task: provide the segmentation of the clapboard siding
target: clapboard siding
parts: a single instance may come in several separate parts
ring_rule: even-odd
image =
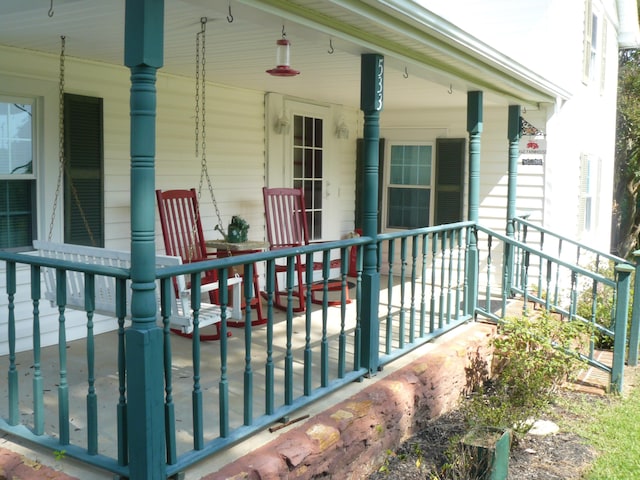
[[[225,225],[235,213],[246,217],[258,239],[264,238],[264,224],[260,191],[264,183],[264,100],[262,92],[248,91],[209,84],[207,88],[207,147],[209,170]],[[68,48],[66,63],[65,92],[104,98],[104,164],[106,246],[110,248],[130,249],[130,170],[129,69],[76,60]],[[58,169],[57,113],[58,109],[58,57],[2,47],[0,51],[0,93],[42,98],[43,134],[41,149],[44,153],[37,166],[41,184],[38,215],[39,237],[45,236],[53,213],[51,209]],[[157,188],[184,188],[197,187],[200,175],[200,160],[194,157],[194,101],[192,80],[158,74],[156,182]],[[22,268],[19,272],[15,311],[16,315],[17,349],[22,350],[32,348],[32,305],[29,295],[29,270]],[[42,345],[57,343],[58,320],[57,310],[45,302],[41,302]],[[68,311],[66,315],[67,338],[71,340],[86,335],[86,320],[81,312]],[[116,325],[112,318],[96,316],[93,327],[96,333],[115,329]],[[216,220],[210,214],[202,216],[208,232],[213,234]],[[210,195],[204,190],[202,196],[203,211],[212,212]],[[61,212],[56,213],[54,239],[61,238]],[[7,341],[0,341],[0,354],[8,353]],[[6,314],[0,317],[0,331],[6,331]],[[163,251],[159,227],[157,233],[159,251]],[[6,308],[6,297],[0,300],[0,308]]]

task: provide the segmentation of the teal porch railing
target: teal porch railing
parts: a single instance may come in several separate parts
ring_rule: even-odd
[[[376,244],[387,253],[378,266],[383,278],[377,318],[360,319],[360,307],[363,296],[361,247],[374,241],[370,238],[359,238],[157,269],[156,276],[161,294],[157,326],[162,329],[164,385],[165,470],[167,477],[184,470],[190,465],[228,447],[355,380],[365,380],[375,370],[472,318],[464,309],[467,232],[472,224],[467,223],[380,236]],[[127,360],[125,356],[128,268],[105,267],[17,253],[0,252],[6,266],[8,327],[8,415],[0,421],[0,429],[127,478],[130,452],[137,451],[127,435]],[[193,294],[194,339],[188,340],[170,333],[172,278],[179,275],[191,276],[192,292],[197,292],[201,271],[216,269],[221,280],[220,301],[225,306],[228,292],[225,284],[235,269],[244,269],[245,277],[251,279],[256,262],[265,266],[266,326],[230,329],[223,320],[221,340],[201,344],[198,318],[200,299]],[[53,313],[49,308],[47,315],[57,318],[58,340],[54,361],[60,368],[53,379],[41,368],[43,349],[40,345],[40,314],[48,305],[40,291],[44,268],[55,269],[58,280],[64,284],[65,271],[80,271],[85,277],[86,312],[68,310],[64,293],[59,293]],[[118,292],[115,323],[117,344],[113,346],[113,370],[118,379],[111,392],[105,392],[97,372],[96,336],[93,332],[93,279],[99,276],[115,277]],[[303,314],[293,315],[294,291],[293,256],[297,255],[323,262],[323,276],[305,284],[307,308]],[[67,359],[68,348],[66,316],[85,315],[87,372],[81,378]],[[16,362],[16,327],[26,319],[16,319],[15,312],[29,310],[33,350],[25,352],[33,365],[34,380],[31,387],[20,389],[18,379],[24,375],[25,362]],[[275,262],[287,263],[289,270],[282,281],[288,293],[287,312],[277,312],[273,305]],[[99,423],[98,409],[113,409],[117,449],[110,452],[101,436],[108,426]],[[379,337],[367,339],[362,327],[364,322],[380,322]],[[250,282],[244,282],[245,319],[251,319],[250,300],[254,294]],[[362,352],[365,341],[377,352],[374,365],[365,365]],[[350,249],[358,249],[356,272],[348,272]],[[329,289],[329,277],[342,280],[342,294]],[[324,293],[322,305],[311,304],[311,290]],[[72,424],[87,423],[84,439],[75,434]],[[340,272],[330,271],[331,257],[342,259]],[[178,358],[173,352],[186,346],[190,355]],[[329,306],[329,296],[338,294],[339,306]],[[46,385],[58,391],[54,402],[48,395]],[[22,293],[16,301],[16,292],[31,291],[28,302]],[[345,292],[348,287],[353,301],[347,303]],[[54,405],[54,418],[45,417]],[[227,308],[220,313],[226,320]]]
[[[593,323],[593,318],[578,318],[572,303],[577,283],[589,281],[603,288],[616,289],[616,316],[628,300],[629,267],[622,264],[615,280],[560,260],[521,241],[501,235],[468,221],[455,224],[380,235],[375,239],[364,237],[157,269],[156,276],[161,294],[157,326],[161,328],[163,384],[165,467],[166,477],[185,470],[191,465],[242,440],[356,380],[367,381],[370,372],[391,364],[395,359],[479,315],[496,320],[505,312],[512,292],[520,292],[527,306],[532,301],[557,310],[570,318]],[[8,412],[0,422],[0,429],[127,478],[130,453],[138,451],[127,437],[127,361],[125,357],[126,287],[131,272],[126,268],[93,266],[23,254],[0,252],[6,266],[8,362]],[[61,279],[67,270],[81,271],[88,279],[103,275],[115,278],[118,288],[112,375],[117,378],[107,392],[98,375],[96,350],[97,336],[93,332],[93,311],[73,312],[86,317],[86,371],[79,378],[67,361],[66,316],[71,314],[60,297],[53,312],[58,324],[57,371],[51,379],[42,367],[44,349],[40,343],[42,269],[53,268]],[[222,307],[221,340],[201,344],[198,316],[201,301],[193,295],[194,338],[190,340],[171,334],[169,326],[173,277],[191,275],[192,289],[196,293],[201,271],[217,269],[221,280],[220,301],[225,306],[228,293],[226,282],[236,269],[244,268],[245,278],[251,278],[254,263],[264,265],[267,324],[262,326],[230,328],[226,325],[227,311]],[[376,242],[380,288],[376,318],[361,318],[361,305],[370,293],[363,291],[361,248]],[[306,312],[293,314],[293,258],[298,255],[324,262],[322,276],[306,283]],[[275,262],[285,262],[290,269],[281,281],[288,293],[287,312],[276,311],[273,303]],[[100,423],[99,408],[113,411],[117,448],[110,452],[101,436],[108,426]],[[16,352],[16,327],[31,324],[32,350]],[[568,291],[563,284],[558,297],[569,301],[568,305],[539,293],[553,290],[557,269],[563,269],[558,279],[570,278]],[[626,322],[617,321],[613,334],[617,351],[624,350]],[[613,386],[621,386],[623,358],[617,358],[610,370]],[[88,425],[82,439],[70,432],[70,414]],[[251,319],[250,300],[255,294],[249,281],[244,284],[245,320]],[[469,244],[472,232],[479,249],[479,265],[470,265]],[[32,387],[19,389],[19,380],[27,367],[33,371]],[[348,271],[350,249],[357,249],[356,271]],[[311,304],[311,290],[324,292],[322,305]],[[518,268],[503,261],[508,252],[517,252]],[[329,278],[342,281],[342,293],[329,290]],[[343,260],[340,271],[330,271],[331,257]],[[43,385],[52,385],[58,395],[52,400]],[[543,277],[542,290],[528,287],[538,283],[538,276]],[[338,306],[329,305],[329,295],[337,295]],[[363,349],[377,352],[371,365],[371,355],[363,355]],[[28,363],[16,361],[17,355],[28,355]],[[379,328],[363,328],[366,322],[376,323]],[[54,405],[54,418],[45,417]],[[535,264],[544,266],[540,272],[530,266]],[[74,387],[84,394],[68,394]],[[347,287],[352,301],[346,302]],[[366,331],[378,333],[367,338]]]
[[[477,225],[479,250],[485,253],[485,259],[480,269],[479,299],[476,313],[496,321],[510,313],[507,308],[509,299],[518,294],[522,300],[522,314],[528,314],[533,305],[561,315],[570,321],[579,321],[591,326],[592,330],[613,340],[613,364],[609,366],[597,360],[593,335],[588,352],[575,352],[591,365],[610,374],[610,388],[615,391],[622,391],[623,371],[627,356],[627,331],[631,275],[634,271],[633,266],[621,259],[614,264],[613,275],[606,277],[600,260],[616,260],[613,256],[573,243],[578,252],[582,251],[584,258],[587,252],[596,260],[587,262],[583,268],[576,263],[582,256],[578,253],[573,262],[559,258],[557,249],[553,254],[543,251],[544,236],[532,246],[526,242],[528,237],[521,233],[519,241]],[[599,310],[597,302],[599,296],[615,299],[606,319]],[[563,237],[555,236],[559,241],[561,254]],[[548,230],[538,229],[538,233],[545,233],[550,237]],[[585,291],[591,294],[581,297]],[[580,301],[583,309],[577,309]]]

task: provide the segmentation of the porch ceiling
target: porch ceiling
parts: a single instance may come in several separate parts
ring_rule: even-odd
[[[518,103],[531,108],[567,95],[554,86],[451,25],[408,1],[398,0],[364,2],[321,0],[165,0],[165,63],[162,72],[193,77],[195,70],[195,37],[200,28],[200,17],[207,17],[207,79],[213,82],[358,107],[360,88],[360,54],[370,52],[385,54],[385,110],[461,107],[466,105],[466,91],[480,89],[485,91],[485,103],[499,105]],[[53,0],[53,16],[48,15],[50,2],[42,0],[22,0],[13,2],[0,2],[0,44],[55,54],[60,52],[60,35],[66,35],[66,55],[119,65],[123,65],[124,27],[124,1],[84,0]],[[275,42],[280,37],[283,26],[292,45],[292,66],[303,73],[292,78],[271,77],[264,72],[275,65]],[[227,21],[230,7],[233,21]],[[334,53],[328,53],[331,41]]]

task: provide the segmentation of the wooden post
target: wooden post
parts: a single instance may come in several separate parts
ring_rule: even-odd
[[[521,109],[520,105],[511,105],[508,111],[508,137],[509,145],[508,178],[507,217],[506,232],[507,237],[515,238],[515,230],[514,219],[516,215],[517,181],[517,172],[519,153],[519,143],[521,135],[521,127],[520,123]],[[509,244],[505,244],[505,265],[503,266],[506,272],[504,289],[507,297],[511,297],[511,291],[513,275],[514,255],[513,249]]]
[[[378,233],[378,213],[379,145],[380,141],[379,120],[383,105],[384,56],[377,54],[362,54],[361,59],[361,109],[364,113],[363,138],[363,204],[362,227],[364,236],[376,238]],[[379,337],[379,321],[378,314],[380,279],[377,269],[377,242],[364,246],[363,257],[361,321],[362,329],[361,359],[363,367],[367,368],[370,375],[377,371],[379,363],[378,347]]]
[[[130,111],[131,123],[131,203],[131,278],[132,298],[131,303],[132,325],[126,332],[127,398],[127,419],[130,471],[130,478],[145,480],[166,479],[166,469],[163,382],[163,332],[156,324],[155,259],[155,206],[156,72],[163,64],[163,40],[164,0],[127,0],[125,12],[125,64],[131,71]]]
[[[479,91],[468,92],[467,109],[467,130],[469,134],[469,182],[468,205],[468,220],[478,223],[479,213],[480,161],[481,134],[483,129],[483,92]],[[465,304],[465,313],[475,317],[475,310],[477,305],[478,293],[479,254],[477,244],[477,233],[473,227],[469,232],[469,245],[466,270],[468,279],[467,298]]]

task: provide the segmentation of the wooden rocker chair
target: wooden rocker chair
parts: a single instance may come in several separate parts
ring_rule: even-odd
[[[183,264],[197,262],[216,258],[216,254],[207,252],[205,240],[200,217],[196,189],[182,189],[164,191],[156,190],[156,194],[160,220],[165,248],[167,255],[176,256],[182,259]],[[201,282],[203,286],[210,284],[218,284],[217,272],[214,270],[203,273]],[[201,335],[201,340],[216,340],[220,338],[220,325],[216,323],[216,333],[212,335]],[[219,304],[219,297],[217,289],[213,289],[209,292],[211,304]],[[259,319],[262,316],[259,299],[253,298],[251,304],[257,307]],[[185,336],[190,336],[179,331],[173,332]],[[227,321],[228,325],[233,326],[235,322]]]
[[[271,250],[309,245],[309,238],[303,188],[269,188],[263,187],[263,193],[266,222],[267,237]],[[296,255],[294,269],[297,283],[294,293],[299,305],[293,308],[293,312],[301,312],[305,310],[305,273],[306,267],[301,255]],[[285,311],[287,307],[287,295],[286,291],[281,290],[278,284],[278,273],[287,272],[287,266],[276,264],[274,306]],[[323,304],[323,299],[316,298],[316,294],[323,291],[322,281],[311,285],[311,301],[315,304]],[[342,291],[342,280],[329,280],[328,289],[333,292]],[[341,268],[341,259],[330,260],[330,269]],[[323,268],[322,262],[313,262],[313,270],[317,271]],[[340,305],[341,301],[327,301],[328,305],[333,306]],[[347,286],[346,291],[346,302],[350,303],[349,295]]]

